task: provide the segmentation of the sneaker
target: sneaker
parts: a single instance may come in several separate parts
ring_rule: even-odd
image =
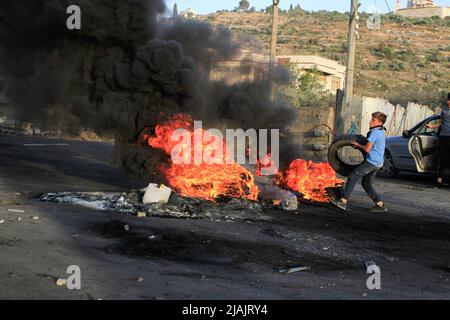
[[[343,203],[342,200],[338,199],[331,199],[330,202],[340,209],[344,211],[348,211],[347,206],[347,204]]]
[[[439,189],[445,189],[449,188],[449,184],[447,183],[443,183],[436,182],[435,181],[434,188]]]
[[[373,208],[369,209],[370,212],[375,213],[387,213],[388,211],[388,209],[384,206],[386,205],[381,206],[375,205]]]

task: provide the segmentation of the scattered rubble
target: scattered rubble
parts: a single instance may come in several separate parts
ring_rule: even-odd
[[[38,200],[59,203],[68,203],[100,211],[108,211],[118,214],[143,217],[143,213],[148,217],[165,217],[191,219],[207,219],[217,221],[231,221],[235,220],[256,221],[268,221],[273,220],[264,209],[273,209],[273,204],[264,205],[260,203],[244,199],[230,198],[232,199],[221,199],[217,202],[183,197],[176,193],[172,193],[168,203],[155,203],[143,204],[142,200],[144,196],[144,190],[135,190],[135,191],[119,193],[102,192],[86,193],[47,193],[38,197]]]
[[[260,193],[259,195],[263,200],[272,202],[275,208],[276,208],[288,211],[294,211],[298,210],[298,200],[296,195],[292,192],[281,188],[273,184],[272,180],[264,180],[260,177],[256,177],[255,181],[258,187]]]
[[[302,266],[300,267],[296,267],[285,269],[283,269],[279,270],[279,273],[285,274],[289,274],[291,273],[307,271],[311,270],[311,267],[307,266]]]
[[[398,260],[394,257],[390,256],[385,256],[385,260],[390,262],[394,262]]]
[[[65,279],[57,279],[56,284],[57,286],[64,287],[67,285],[67,280]]]
[[[6,118],[7,117],[1,117],[0,122],[0,133],[6,134],[25,135],[42,135],[42,133],[40,129],[35,127],[33,127],[32,123],[28,122],[21,122]]]
[[[11,200],[0,200],[0,205],[18,205],[20,204],[16,202]]]
[[[9,209],[6,211],[10,212],[19,213],[25,213],[25,210],[17,209]]]
[[[162,203],[167,204],[169,201],[170,196],[172,192],[172,190],[164,185],[159,186],[156,184],[151,183],[147,188],[143,197],[142,203],[146,204],[157,203]]]
[[[145,212],[140,211],[140,212],[137,213],[137,217],[140,218],[145,218],[147,216]]]

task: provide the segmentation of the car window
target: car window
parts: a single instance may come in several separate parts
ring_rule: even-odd
[[[427,128],[427,126],[428,124],[434,126],[440,124],[440,120],[432,120],[428,122],[421,127],[418,132],[418,135],[427,136],[438,136],[439,128]]]

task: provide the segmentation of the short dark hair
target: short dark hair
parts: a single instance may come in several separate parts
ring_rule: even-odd
[[[376,112],[372,114],[372,117],[382,122],[383,126],[385,124],[387,119],[387,115],[381,112]]]
[[[447,101],[450,101],[450,91],[447,96]]]

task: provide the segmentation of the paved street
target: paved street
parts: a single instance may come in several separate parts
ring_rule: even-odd
[[[0,137],[0,220],[4,220],[0,227],[0,299],[309,299],[449,299],[450,293],[450,191],[432,188],[432,178],[408,174],[392,180],[378,180],[377,185],[391,210],[389,214],[371,214],[366,209],[372,205],[360,188],[356,191],[349,214],[325,206],[301,205],[298,212],[268,211],[271,222],[255,220],[235,222],[223,222],[166,218],[121,216],[111,212],[101,212],[72,205],[36,201],[36,197],[44,192],[83,191],[124,191],[145,186],[147,182],[128,178],[109,164],[112,146],[107,144],[20,137]],[[81,266],[82,290],[71,290],[55,285],[56,279],[68,277],[65,272],[69,265]],[[370,291],[366,286],[365,261],[374,261],[381,269],[382,290]],[[312,270],[285,275],[278,272],[281,267],[309,266]],[[123,231],[127,223],[129,232]]]

